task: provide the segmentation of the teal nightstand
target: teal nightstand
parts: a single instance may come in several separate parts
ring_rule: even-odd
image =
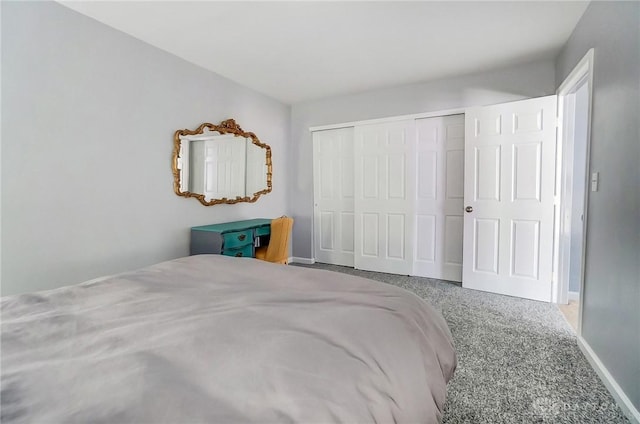
[[[205,254],[221,254],[229,256],[244,257],[255,257],[255,247],[267,244],[270,233],[270,229],[271,219],[260,218],[256,219],[193,227],[191,228],[190,255]]]

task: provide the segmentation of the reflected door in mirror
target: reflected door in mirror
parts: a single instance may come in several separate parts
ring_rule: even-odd
[[[248,194],[245,188],[246,158],[246,144],[235,140],[233,135],[225,135],[221,136],[214,136],[209,139],[189,141],[189,158],[188,191],[196,193],[202,193],[207,201],[220,198],[229,198],[244,197]]]

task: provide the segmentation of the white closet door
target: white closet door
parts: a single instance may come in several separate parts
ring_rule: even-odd
[[[556,95],[485,107],[472,108],[466,111],[465,152],[465,207],[469,209],[464,218],[463,287],[544,301],[551,301],[556,134]]]
[[[463,204],[464,147],[464,115],[446,116],[420,119],[416,120],[417,147],[416,162],[417,171],[416,210],[416,224],[414,262],[414,275],[462,282]]]
[[[314,251],[315,261],[347,266],[354,266],[354,176],[353,169],[354,155],[354,128],[344,128],[317,132],[313,133],[314,182]]]
[[[409,275],[413,270],[413,249],[415,214],[415,120],[388,123],[357,126],[355,130],[355,267],[359,269]]]

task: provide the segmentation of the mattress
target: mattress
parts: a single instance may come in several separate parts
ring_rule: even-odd
[[[54,290],[4,297],[1,301],[1,419],[3,423],[45,422],[49,423],[94,422],[124,423],[269,422],[406,422],[435,423],[441,420],[446,394],[446,385],[457,365],[450,331],[441,315],[422,299],[398,287],[340,273],[273,264],[249,258],[236,258],[219,255],[199,255],[172,260],[120,275]]]

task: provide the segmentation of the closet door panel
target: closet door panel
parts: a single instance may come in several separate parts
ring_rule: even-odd
[[[420,235],[420,237],[416,244],[416,260],[427,263],[434,263],[436,259],[436,215],[417,214],[417,229],[416,234]]]
[[[343,211],[340,215],[340,223],[341,235],[340,239],[342,252],[349,254],[352,262],[353,255],[354,249],[354,216],[353,212],[347,212]]]
[[[463,216],[455,215],[447,215],[445,218],[444,232],[445,236],[444,255],[444,264],[455,267],[458,269],[462,269],[463,246]]]
[[[420,119],[416,120],[417,151],[416,156],[416,216],[415,251],[413,273],[415,275],[461,282],[462,272],[462,234],[464,150],[464,115],[447,116]]]
[[[464,162],[465,130],[465,115],[464,114],[443,117],[445,132],[445,158],[444,171],[445,177],[444,186],[445,190],[443,210],[444,216],[442,229],[443,235],[442,254],[443,268],[442,279],[461,282],[462,278],[463,235],[464,191]]]
[[[355,247],[354,262],[356,268],[375,271],[409,275],[412,271],[414,245],[415,215],[414,207],[415,199],[415,126],[413,120],[364,125],[355,127],[355,167],[354,171],[355,193],[354,213],[355,227]]]
[[[352,127],[330,130],[313,132],[314,190],[314,259],[319,262],[348,266],[353,266],[354,238],[354,206],[353,139],[354,131]]]

